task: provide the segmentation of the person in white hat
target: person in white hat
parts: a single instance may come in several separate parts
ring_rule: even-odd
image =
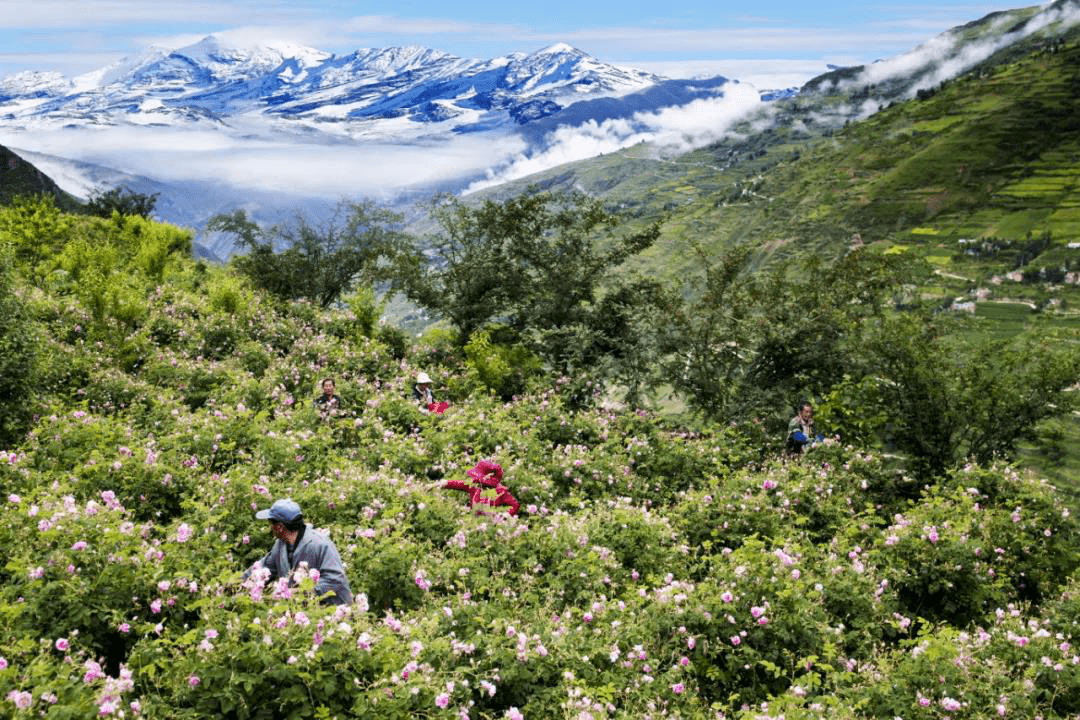
[[[416,377],[416,381],[413,386],[413,397],[425,408],[434,403],[435,401],[431,387],[433,382],[426,372],[420,371]]]
[[[352,603],[353,595],[338,550],[330,539],[315,531],[310,524],[306,524],[299,505],[291,499],[278,499],[269,508],[258,511],[255,518],[270,521],[269,530],[276,540],[270,551],[260,562],[262,566],[270,571],[270,580],[282,577],[290,577],[290,585],[295,584],[291,579],[292,572],[302,563],[306,563],[308,568],[319,570],[319,577],[315,587],[316,596],[321,597],[329,592],[334,593],[324,599],[322,603],[340,605]],[[252,573],[250,568],[245,574],[245,579]]]

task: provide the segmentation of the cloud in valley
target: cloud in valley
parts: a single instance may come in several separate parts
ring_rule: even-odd
[[[1080,8],[1073,5],[1058,8],[1046,7],[1019,30],[1009,33],[1002,32],[994,39],[983,42],[966,45],[956,50],[956,40],[949,34],[942,34],[934,37],[910,51],[880,62],[869,65],[859,77],[849,82],[848,88],[879,83],[888,79],[924,73],[910,91],[912,96],[920,89],[931,88],[967,70],[988,58],[996,52],[1055,23],[1074,24],[1080,21]],[[1005,16],[996,21],[995,31],[1002,31],[1006,25],[1015,24],[1015,19]]]
[[[514,136],[502,137],[457,136],[445,141],[403,145],[385,143],[311,144],[234,139],[225,134],[206,131],[181,131],[158,128],[116,128],[99,130],[37,132],[32,134],[0,133],[0,144],[96,164],[166,182],[217,181],[243,188],[277,191],[312,197],[338,197],[388,199],[403,190],[434,184],[450,183],[463,177],[477,176],[525,147],[522,141]]]
[[[724,137],[734,124],[762,106],[758,93],[752,86],[739,83],[727,83],[722,97],[697,100],[682,106],[666,108],[656,113],[637,113],[632,118],[607,120],[601,123],[590,121],[577,127],[561,126],[546,137],[543,149],[535,151],[524,151],[513,154],[503,163],[491,169],[486,179],[473,183],[467,191],[472,192],[549,169],[562,164],[616,151],[646,142],[658,152],[674,154],[705,145]]]

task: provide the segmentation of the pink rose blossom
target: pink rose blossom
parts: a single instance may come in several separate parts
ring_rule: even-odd
[[[69,641],[65,638],[58,638],[55,642],[56,649],[62,652],[66,652],[70,647]]]
[[[177,542],[184,543],[191,539],[194,533],[191,527],[184,523],[182,523],[177,530]]]
[[[16,708],[23,709],[29,708],[32,703],[32,696],[31,692],[11,690],[6,697],[9,701],[13,702]]]

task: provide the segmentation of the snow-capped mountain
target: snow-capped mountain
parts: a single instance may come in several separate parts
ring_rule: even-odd
[[[360,50],[342,57],[300,46],[225,47],[212,35],[193,45],[175,50],[159,48],[69,81],[55,74],[25,73],[0,81],[0,126],[38,128],[78,125],[96,126],[221,124],[245,129],[315,129],[322,133],[355,137],[380,134],[377,121],[407,119],[414,127],[395,123],[386,132],[423,135],[435,124],[459,131],[505,123],[522,124],[552,114],[580,100],[622,96],[663,82],[662,77],[605,64],[567,45],[556,45],[530,54],[518,53],[490,60],[465,59],[419,46]]]

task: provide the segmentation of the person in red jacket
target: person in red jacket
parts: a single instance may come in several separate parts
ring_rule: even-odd
[[[492,508],[503,507],[509,507],[509,515],[516,515],[520,508],[520,504],[505,486],[501,484],[503,473],[502,468],[496,463],[486,460],[481,460],[475,467],[466,472],[472,480],[472,484],[457,480],[446,481],[444,488],[462,490],[469,494],[471,508],[480,505],[486,505]],[[496,494],[493,498],[484,494],[487,489],[493,489]]]

